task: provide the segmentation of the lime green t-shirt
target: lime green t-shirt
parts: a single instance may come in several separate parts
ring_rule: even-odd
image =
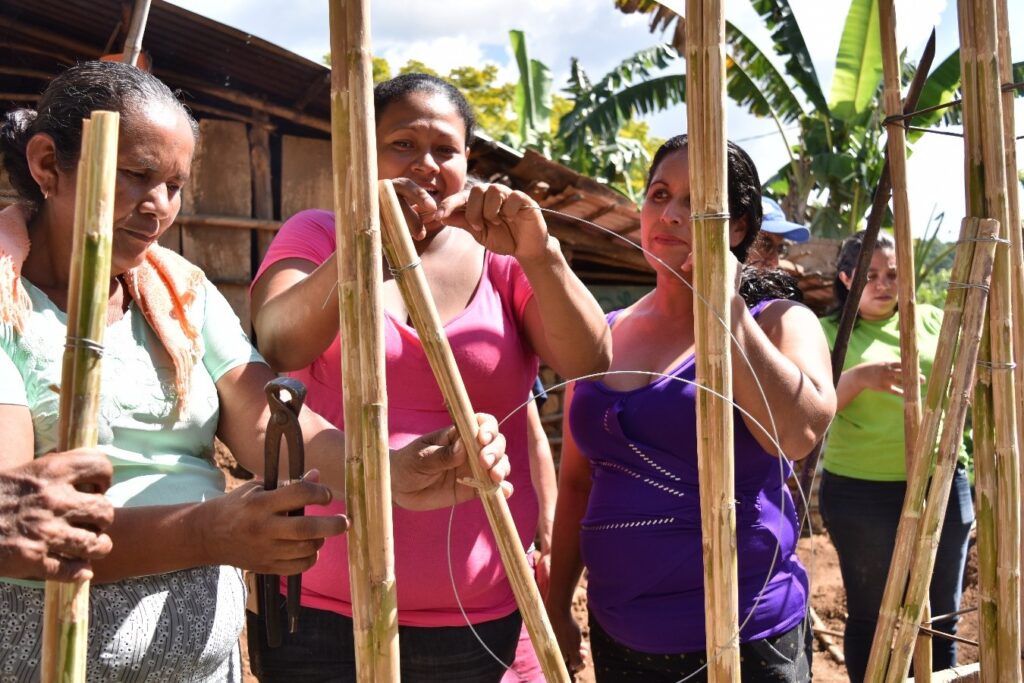
[[[178,413],[173,362],[135,304],[131,304],[123,317],[105,330],[98,432],[99,448],[109,455],[114,469],[113,485],[106,494],[117,507],[200,502],[223,494],[225,478],[212,462],[213,444],[219,417],[219,402],[215,384],[230,369],[251,362],[263,362],[246,337],[227,301],[207,280],[190,312],[191,322],[201,332],[202,362],[195,365],[186,416]],[[0,326],[0,403],[27,406],[32,414],[36,457],[56,449],[62,361],[66,334],[66,315],[41,291],[23,278],[21,282],[33,303],[24,334],[18,334],[9,324]]]
[[[906,481],[904,448],[903,399],[897,395],[867,389],[858,395],[842,410],[837,413],[829,432],[824,454],[824,468],[832,473],[853,478],[877,481]],[[898,312],[886,320],[874,321],[859,319],[852,332],[843,370],[868,362],[891,362],[900,360],[899,332],[899,317]],[[930,378],[941,326],[943,312],[934,306],[919,304],[917,308],[917,338],[922,374]],[[821,319],[821,324],[830,347],[834,346],[839,321],[837,315]]]

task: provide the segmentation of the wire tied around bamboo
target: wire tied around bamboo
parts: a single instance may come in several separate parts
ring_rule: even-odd
[[[63,451],[81,447],[96,447],[98,439],[102,345],[107,320],[119,118],[118,113],[95,111],[83,124],[81,153],[78,166],[71,265],[68,289],[67,323],[68,334],[63,360],[59,409],[58,450]],[[45,593],[41,679],[43,683],[79,683],[85,680],[88,646],[89,582],[63,583],[47,581]]]
[[[389,264],[404,275],[397,280],[402,296],[460,438],[466,448],[473,477],[471,485],[477,489],[500,552],[503,565],[546,680],[552,683],[568,683],[570,679],[551,627],[506,500],[502,492],[494,486],[479,461],[480,447],[477,437],[479,429],[471,403],[435,305],[422,268],[410,267],[419,262],[399,200],[390,180],[381,180],[379,184],[383,248]]]

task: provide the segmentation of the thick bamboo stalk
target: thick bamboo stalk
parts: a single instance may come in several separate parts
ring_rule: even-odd
[[[711,683],[738,682],[740,678],[736,528],[735,512],[730,320],[730,296],[733,285],[728,276],[729,238],[727,174],[726,170],[724,0],[686,0],[686,57],[688,144],[691,194],[695,299],[705,302],[695,307],[695,350],[697,383],[708,390],[697,393],[698,468],[703,548],[708,678]]]
[[[906,151],[905,129],[900,121],[887,126],[887,148],[891,179],[897,264],[897,270],[900,274],[898,296],[901,363],[903,374],[903,387],[905,446],[908,472],[921,417],[919,373],[920,367],[916,336],[916,291],[914,253],[907,186]],[[884,78],[883,98],[887,117],[901,117],[903,108],[900,90],[901,61],[896,42],[895,0],[879,0],[880,24]]]
[[[390,181],[384,180],[379,183],[384,249],[399,286],[403,298],[457,430],[469,454],[468,459],[480,497],[498,546],[506,573],[546,680],[552,683],[568,683],[569,677],[546,613],[506,500],[479,464],[478,424],[446,335],[416,253],[398,198]]]
[[[142,43],[151,4],[151,0],[136,0],[133,10],[129,31],[125,43],[122,58],[122,62],[135,66],[142,49]]]
[[[95,447],[97,443],[97,424],[100,396],[102,344],[106,327],[110,282],[110,266],[119,118],[117,113],[96,111],[83,124],[82,147],[78,168],[74,228],[67,312],[68,330],[62,370],[58,450],[66,450],[81,447]],[[45,593],[43,646],[41,679],[43,683],[62,682],[77,683],[85,680],[87,651],[89,581],[72,583],[47,582]]]
[[[963,430],[986,320],[986,304],[989,297],[988,287],[991,282],[998,224],[995,220],[969,218],[968,221],[978,221],[977,236],[966,298],[961,332],[955,355],[948,408],[942,426],[942,434],[929,486],[927,502],[915,541],[914,562],[910,574],[903,606],[900,610],[889,668],[886,678],[887,683],[898,683],[906,678],[910,668],[911,652],[927,604],[929,588],[952,481],[963,437]]]
[[[1019,184],[1016,180],[1017,169],[1015,112],[1013,101],[1013,91],[1005,90],[1002,94],[1003,129],[1007,183],[1008,219],[1012,273],[1011,283],[1014,320],[1021,321],[1024,317],[1024,248],[1022,240]],[[1018,362],[1014,370],[1018,436],[1017,442],[1018,458],[1024,451],[1024,363],[1019,361],[1024,353],[1024,326],[1018,323],[1012,327],[1014,355]],[[1000,81],[1004,84],[1013,82],[1007,0],[999,0],[997,19]],[[1024,619],[1024,589],[1021,593],[1022,617]],[[1020,528],[1024,535],[1024,523]]]
[[[991,373],[979,373],[976,384],[972,420],[974,450],[977,550],[979,561],[978,591],[979,595],[979,658],[985,681],[994,681],[997,662],[997,629],[998,599],[996,582],[995,509],[996,491],[992,415]],[[969,212],[982,212],[984,207],[980,189],[982,182],[980,127],[977,96],[962,98],[965,153],[964,167],[966,203]],[[974,94],[977,90],[977,56],[976,41],[973,29],[973,3],[961,1],[958,6],[962,87]],[[986,362],[991,360],[987,335],[983,340],[979,358]]]
[[[982,677],[1000,681],[1020,680],[1020,521],[1018,439],[1013,361],[1011,258],[1010,249],[998,249],[995,260],[989,309],[990,357],[993,369],[991,383],[991,416],[981,416],[981,422],[992,429],[992,439],[982,439],[982,444],[993,446],[993,450],[976,454],[979,459],[991,458],[995,481],[994,519],[997,603],[995,616],[996,662],[982,661]],[[971,214],[996,219],[1002,227],[1001,238],[1009,240],[1009,203],[998,53],[997,4],[994,0],[961,0],[958,4],[961,43],[970,47],[961,53],[965,115],[964,126],[968,188],[968,209]],[[982,652],[991,651],[984,642],[992,633],[982,628]],[[978,407],[983,410],[989,405],[983,400]],[[965,116],[970,107],[972,116]]]
[[[369,0],[330,0],[332,72],[332,141],[340,316],[343,357],[343,403],[346,432],[346,507],[352,521],[347,537],[358,680],[368,683],[399,680],[399,651],[387,423],[383,315],[380,292],[383,277],[376,178],[377,172],[372,89]]]
[[[912,467],[912,457],[921,419],[920,365],[916,335],[917,325],[914,243],[911,228],[907,182],[905,130],[902,121],[895,121],[887,126],[887,158],[890,170],[897,267],[900,277],[898,283],[898,302],[904,412],[904,440],[905,468],[909,478]],[[895,0],[879,0],[880,28],[884,82],[883,99],[887,117],[899,117],[903,110],[900,88],[901,61],[896,42],[896,25]],[[923,683],[930,681],[932,650],[930,635],[920,634],[915,652],[915,677]]]
[[[949,288],[947,295],[939,338],[945,341],[937,348],[926,393],[922,421],[916,442],[912,470],[908,472],[907,487],[896,537],[893,554],[865,676],[865,682],[878,683],[884,680],[888,668],[898,611],[903,599],[912,560],[912,554],[927,492],[928,480],[934,461],[934,445],[937,441],[953,365],[953,354],[960,331],[966,295],[964,289]],[[970,241],[976,238],[977,222],[965,219],[961,224],[960,244],[956,251],[950,277],[952,282],[966,282],[972,268],[973,252]]]

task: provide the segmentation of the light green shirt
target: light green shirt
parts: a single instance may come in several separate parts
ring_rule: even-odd
[[[865,389],[838,413],[830,429],[824,455],[824,468],[831,473],[853,478],[877,481],[905,481],[903,401],[899,395]],[[899,313],[885,320],[871,321],[859,319],[854,327],[844,365],[844,371],[863,363],[880,361],[889,362],[900,360],[899,332]],[[926,378],[930,378],[942,320],[942,311],[934,306],[917,304],[917,339],[921,370]],[[838,325],[838,317],[832,316],[820,320],[830,347],[834,346]]]
[[[213,444],[219,417],[219,403],[215,383],[232,368],[251,362],[263,362],[246,337],[227,301],[207,280],[190,311],[195,327],[201,330],[202,361],[194,367],[187,415],[178,414],[173,363],[134,302],[123,317],[105,330],[98,436],[99,447],[109,455],[114,469],[113,485],[106,494],[117,507],[200,502],[223,494],[225,478],[212,462]],[[32,414],[36,457],[56,449],[62,360],[66,335],[66,317],[44,293],[22,278],[21,282],[30,296],[32,307],[23,335],[17,334],[9,324],[0,327],[0,403],[26,405]]]

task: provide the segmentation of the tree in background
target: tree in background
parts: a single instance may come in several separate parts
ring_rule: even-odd
[[[829,94],[819,80],[796,18],[787,0],[749,0],[771,34],[773,51],[782,68],[734,24],[727,23],[727,95],[755,115],[773,119],[789,155],[789,162],[766,182],[766,192],[778,198],[789,219],[808,224],[817,236],[839,237],[855,231],[869,208],[884,162],[881,95],[882,72],[877,0],[853,0],[849,3]],[[672,30],[672,43],[678,50],[684,47],[685,19],[674,11],[682,3],[650,0],[614,0],[622,12],[650,12],[652,32]],[[930,73],[918,105],[922,108],[951,100],[957,92],[960,77],[958,55],[954,52]],[[913,125],[926,128],[943,118],[943,110],[916,117]],[[912,64],[905,69],[906,80],[914,73]],[[799,133],[791,141],[787,133],[795,128]],[[921,134],[911,132],[911,142]]]
[[[672,79],[680,92],[665,94],[665,79],[650,81],[651,73],[676,57],[671,46],[661,46],[633,55],[593,85],[577,61],[572,61],[572,75],[563,95],[554,92],[549,68],[541,62],[529,58],[524,34],[520,31],[510,31],[510,41],[521,78],[515,83],[501,83],[497,65],[455,67],[444,75],[418,60],[410,60],[398,69],[398,73],[422,72],[444,78],[462,91],[474,110],[480,129],[488,136],[518,150],[533,149],[613,188],[636,202],[640,198],[647,166],[653,153],[664,140],[650,136],[649,125],[636,117],[682,101],[682,76]],[[376,56],[373,60],[374,82],[392,77],[392,69],[385,59]]]

